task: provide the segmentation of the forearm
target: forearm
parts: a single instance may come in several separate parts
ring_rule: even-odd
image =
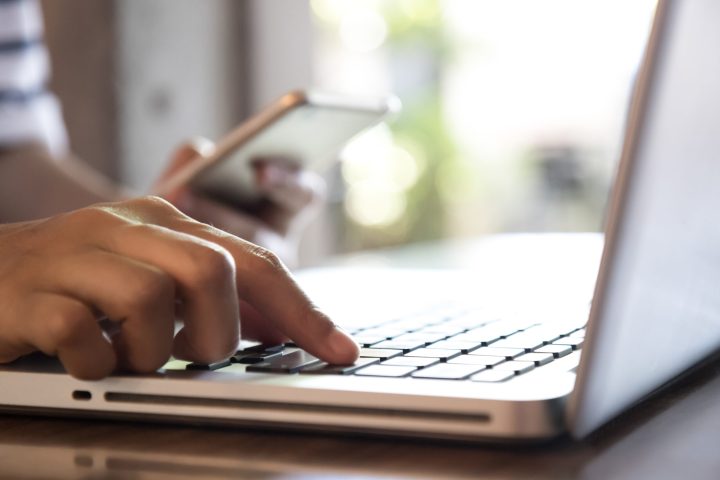
[[[56,161],[42,147],[34,146],[0,150],[0,222],[14,222],[46,217],[86,206],[94,203],[119,200],[125,198],[129,195],[83,163],[72,157]]]

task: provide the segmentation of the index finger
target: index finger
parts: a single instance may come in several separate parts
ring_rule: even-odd
[[[327,362],[337,364],[351,364],[357,359],[359,352],[358,346],[350,336],[339,328],[308,298],[276,255],[265,249],[207,225],[199,224],[190,224],[193,231],[189,233],[221,245],[234,257],[236,264],[236,283],[240,298],[250,304],[279,331],[285,334],[303,349]]]

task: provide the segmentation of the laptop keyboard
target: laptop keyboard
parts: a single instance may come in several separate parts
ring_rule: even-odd
[[[503,319],[476,311],[441,308],[429,313],[425,312],[396,319],[377,325],[350,331],[361,346],[360,359],[353,365],[330,365],[299,349],[292,343],[272,346],[256,345],[240,350],[228,360],[209,365],[172,361],[165,366],[167,370],[187,369],[220,371],[235,364],[245,364],[248,372],[271,373],[275,374],[346,375],[399,378],[406,377],[421,379],[466,380],[480,382],[502,382],[542,367],[581,348],[585,334],[584,322],[554,324],[540,323],[536,321]]]

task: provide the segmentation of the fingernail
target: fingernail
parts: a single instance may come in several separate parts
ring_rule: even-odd
[[[194,137],[188,142],[194,150],[204,157],[210,156],[213,151],[215,147],[214,143],[208,139],[203,137]]]
[[[353,363],[357,358],[359,354],[359,346],[351,336],[343,330],[336,326],[328,338],[328,342],[330,347],[338,361],[344,363]]]

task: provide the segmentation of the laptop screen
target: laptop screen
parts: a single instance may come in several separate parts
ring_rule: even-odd
[[[620,168],[613,198],[604,256],[576,390],[569,411],[572,434],[583,436],[704,358],[720,346],[720,220],[718,209],[720,202],[720,60],[715,47],[720,44],[720,4],[714,0],[672,1],[660,1],[654,27],[630,116]]]

